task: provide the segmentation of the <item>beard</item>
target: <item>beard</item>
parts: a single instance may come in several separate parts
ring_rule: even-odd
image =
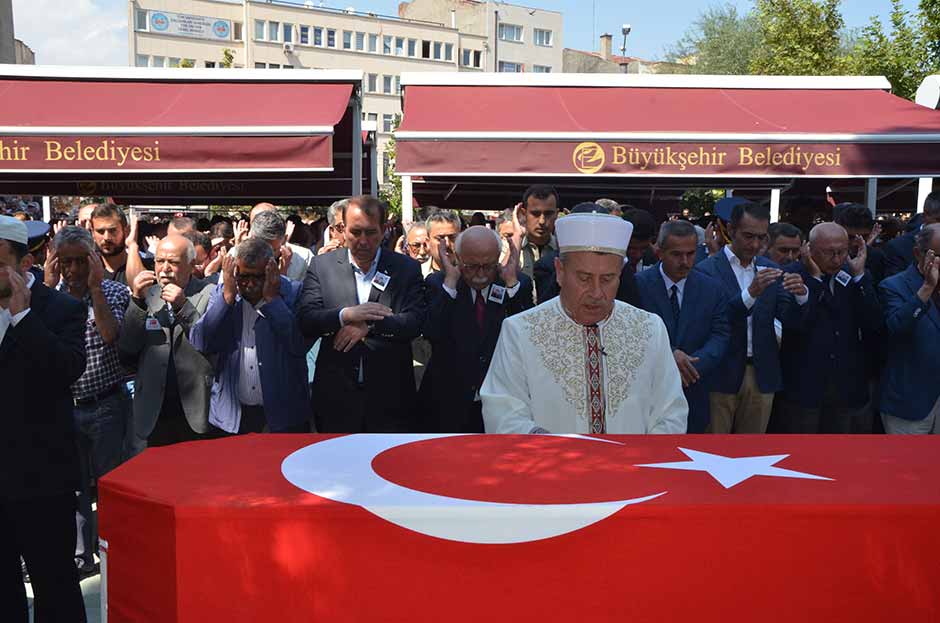
[[[105,252],[103,248],[99,247],[99,252],[101,256],[108,257],[114,257],[119,255],[125,251],[126,246],[124,242],[114,245],[113,250],[109,252]]]

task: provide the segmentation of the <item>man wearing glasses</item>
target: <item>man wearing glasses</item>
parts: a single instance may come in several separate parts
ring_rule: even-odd
[[[413,223],[407,231],[404,250],[407,255],[421,264],[422,276],[426,277],[432,272],[431,267],[430,242],[427,228],[424,223]]]
[[[193,345],[204,354],[218,356],[210,402],[209,423],[229,434],[272,432],[309,432],[306,352],[309,345],[304,343],[294,311],[302,283],[280,276],[271,245],[259,238],[248,238],[236,247],[234,257],[226,256],[222,263],[223,279],[212,294],[205,315],[194,325],[191,335]]]
[[[456,212],[448,210],[433,210],[426,221],[426,228],[428,233],[431,262],[431,270],[436,272],[443,269],[439,262],[440,248],[443,245],[449,253],[453,253],[456,239],[462,228],[462,221]]]
[[[345,245],[345,240],[344,210],[348,203],[348,198],[334,202],[327,211],[328,227],[326,233],[328,238],[323,245],[317,252],[318,255],[327,253],[342,247]]]
[[[426,281],[428,308],[423,333],[432,343],[432,356],[422,383],[420,397],[429,421],[424,428],[430,432],[483,432],[482,410],[479,389],[488,370],[504,319],[532,307],[532,280],[519,269],[520,244],[518,239],[513,240],[505,263],[500,264],[501,239],[496,232],[483,226],[473,226],[457,237],[453,252],[445,244],[438,245],[438,263],[443,270],[429,276]]]

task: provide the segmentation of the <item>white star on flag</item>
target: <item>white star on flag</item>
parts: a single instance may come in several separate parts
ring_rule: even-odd
[[[791,455],[781,455],[756,456],[735,458],[682,448],[677,448],[692,460],[690,461],[635,465],[639,467],[645,467],[706,472],[727,489],[743,482],[754,476],[767,476],[831,481],[831,478],[775,467],[775,464]]]

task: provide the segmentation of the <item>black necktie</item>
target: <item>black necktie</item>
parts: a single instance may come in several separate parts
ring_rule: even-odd
[[[671,293],[670,300],[674,321],[678,321],[680,310],[680,306],[678,298],[678,287],[674,283],[671,287]]]

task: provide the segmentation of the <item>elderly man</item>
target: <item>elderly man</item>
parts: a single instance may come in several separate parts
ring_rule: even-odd
[[[493,433],[686,433],[688,409],[666,328],[659,317],[615,300],[632,225],[611,215],[579,213],[560,218],[557,227],[560,255],[555,261],[561,295],[532,309],[505,320],[481,393],[485,431]]]
[[[443,269],[438,263],[440,252],[439,247],[443,244],[447,249],[452,254],[455,241],[462,229],[462,221],[457,213],[449,210],[437,210],[432,212],[426,221],[426,227],[429,239],[429,248],[431,259],[431,271],[435,272]]]
[[[82,479],[78,504],[82,522],[79,546],[76,556],[81,562],[80,573],[87,574],[95,568],[94,553],[97,549],[97,532],[92,509],[95,492],[91,484],[121,463],[126,429],[129,420],[130,406],[117,347],[121,328],[130,297],[126,286],[104,278],[104,268],[90,232],[80,227],[68,226],[58,232],[53,241],[50,273],[46,274],[46,285],[62,291],[83,302],[87,312],[85,335],[87,362],[84,374],[72,385],[73,411]]]
[[[686,221],[674,220],[662,224],[657,242],[657,253],[661,260],[656,270],[643,271],[635,276],[643,309],[658,315],[666,326],[674,358],[681,376],[685,395],[689,405],[688,433],[704,433],[710,421],[709,393],[715,378],[720,372],[718,367],[727,349],[730,339],[730,329],[727,317],[727,303],[720,283],[700,272],[692,270],[697,253],[698,239],[694,226]]]
[[[733,206],[729,229],[731,242],[714,255],[696,265],[697,269],[721,283],[727,297],[731,337],[729,347],[719,367],[721,372],[710,395],[711,422],[708,430],[714,433],[766,433],[775,393],[783,387],[778,345],[774,322],[778,318],[784,325],[800,323],[800,306],[808,301],[808,291],[799,273],[785,273],[776,264],[758,255],[766,241],[770,215],[767,207],[744,201]]]
[[[783,398],[785,402],[784,429],[788,432],[804,434],[870,432],[871,418],[866,418],[861,408],[869,398],[868,378],[870,365],[871,337],[882,327],[882,314],[872,276],[865,268],[867,256],[865,242],[859,235],[853,238],[859,253],[850,258],[850,239],[844,228],[834,223],[821,223],[812,229],[809,236],[810,253],[796,271],[807,285],[810,293],[800,325],[787,326],[781,355],[783,376]]]
[[[414,223],[408,229],[405,242],[405,250],[407,255],[416,261],[421,265],[422,276],[426,277],[432,272],[431,267],[430,244],[427,226],[423,223]]]
[[[205,315],[196,322],[191,332],[192,345],[201,352],[218,358],[210,404],[209,423],[230,434],[259,433],[266,429],[272,432],[308,432],[309,398],[307,379],[306,348],[293,309],[299,297],[301,283],[280,276],[271,246],[259,238],[250,238],[237,245],[235,256],[223,258],[223,281],[212,294]]]
[[[343,213],[349,201],[348,199],[343,199],[333,203],[328,209],[327,214],[328,227],[324,234],[328,238],[317,252],[318,255],[328,253],[344,246],[345,243]]]
[[[880,290],[889,340],[888,358],[882,378],[881,393],[881,415],[885,430],[888,434],[940,434],[940,385],[936,380],[936,372],[940,367],[940,263],[940,224],[927,224],[916,234],[914,252],[915,261],[903,272],[884,280],[880,285]]]
[[[380,250],[387,207],[375,197],[361,196],[350,199],[344,211],[346,247],[316,257],[305,279],[299,309],[301,328],[307,339],[322,338],[314,378],[314,415],[317,430],[321,432],[404,432],[414,430],[417,424],[411,342],[419,333],[424,317],[423,284],[418,263],[401,254]]]
[[[443,245],[439,246],[441,272],[433,274],[426,279],[427,313],[423,333],[431,341],[432,349],[431,359],[421,387],[422,410],[429,419],[423,430],[430,432],[483,432],[482,408],[479,390],[488,369],[504,319],[532,307],[531,280],[518,269],[518,249],[514,248],[505,264],[499,264],[501,242],[497,234],[484,226],[473,226],[458,235],[454,255]]]
[[[138,373],[136,378],[133,405],[135,435],[139,442],[145,440],[149,446],[166,445],[195,439],[208,431],[208,409],[213,370],[211,363],[189,341],[190,329],[205,312],[214,285],[192,277],[195,252],[192,242],[181,236],[168,236],[158,243],[154,271],[142,271],[133,281],[132,294],[119,344],[120,350],[137,361]]]
[[[560,209],[560,200],[557,192],[551,185],[537,184],[526,189],[523,195],[522,202],[517,208],[517,219],[524,226],[525,232],[522,242],[520,266],[524,273],[531,278],[536,264],[543,255],[550,251],[558,252],[558,245],[555,235],[555,225]]]
[[[0,609],[4,621],[28,621],[28,602],[21,574],[20,559],[25,559],[35,596],[34,610],[37,621],[65,621],[83,623],[86,619],[74,556],[76,549],[76,490],[79,485],[79,468],[75,448],[71,386],[82,375],[86,362],[85,351],[86,309],[82,302],[47,287],[28,271],[31,261],[27,252],[28,231],[24,223],[11,217],[0,216],[0,394],[4,433],[0,438],[0,534],[0,564],[3,570],[0,585]]]

